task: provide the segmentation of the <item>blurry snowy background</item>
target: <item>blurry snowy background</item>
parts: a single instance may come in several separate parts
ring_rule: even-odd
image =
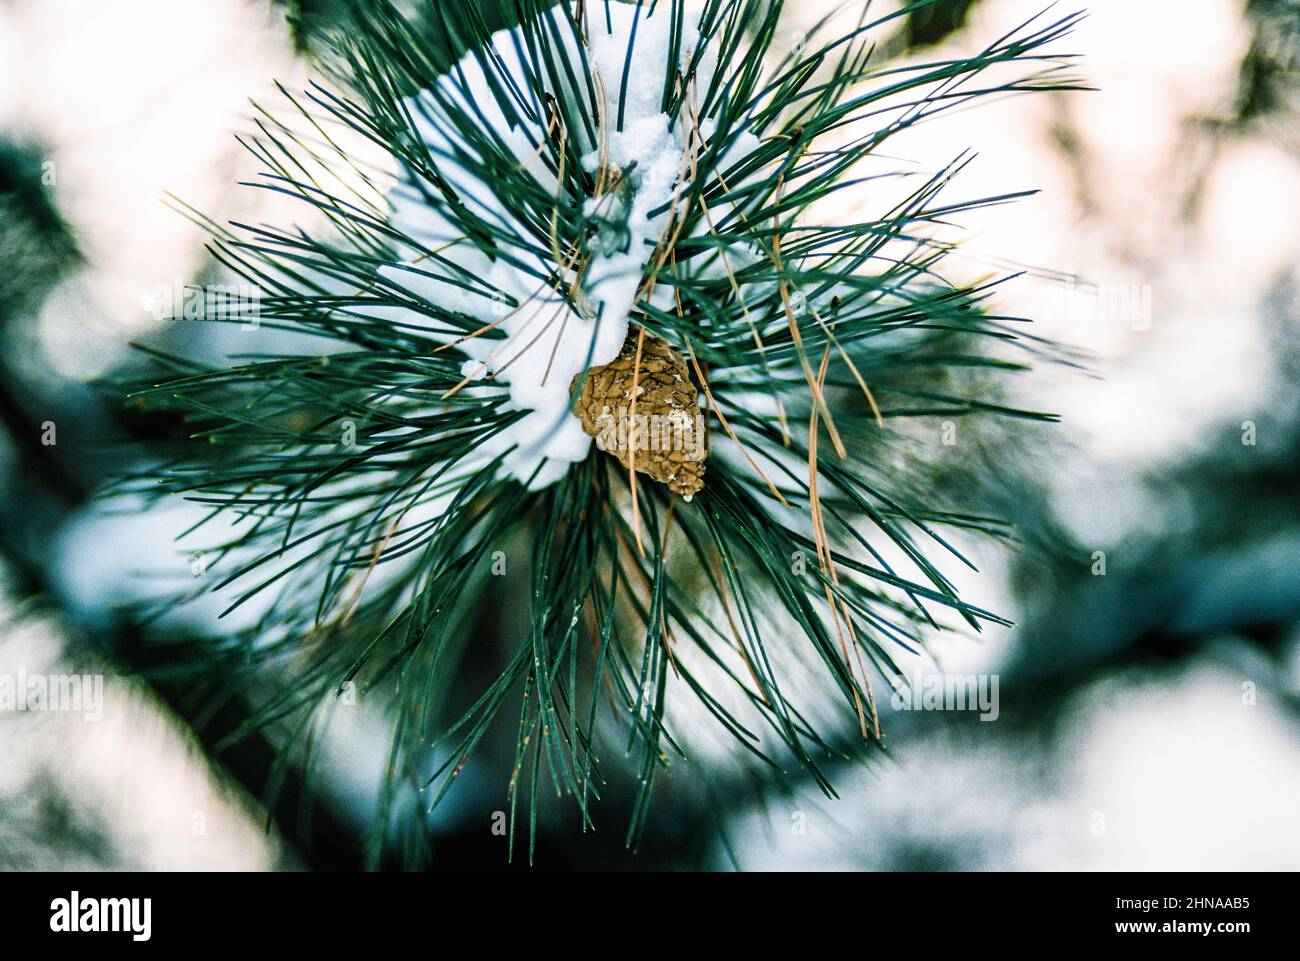
[[[645,867],[904,869],[1300,869],[1300,852],[1300,215],[1300,3],[1290,0],[1097,0],[1069,44],[1096,93],[999,100],[918,128],[891,144],[891,153],[932,171],[969,146],[978,154],[954,189],[963,198],[1039,188],[1037,196],[964,219],[964,246],[951,271],[974,278],[1009,264],[1041,268],[1000,289],[999,309],[1038,320],[1041,334],[1090,353],[1089,372],[1048,365],[1015,386],[1017,400],[1061,413],[1062,427],[1020,436],[997,457],[999,504],[1043,550],[976,550],[982,571],[958,582],[974,601],[1015,619],[1017,628],[944,644],[916,671],[998,675],[1001,710],[990,724],[968,713],[912,712],[883,717],[892,757],[832,772],[841,798],[827,802],[811,785],[757,797],[741,773],[709,805],[682,784],[664,789],[639,857],[622,852],[619,797],[603,813],[611,828],[580,838],[569,820],[543,826],[538,859],[546,868]],[[167,191],[220,219],[276,220],[265,193],[235,187],[258,172],[233,135],[250,127],[249,98],[272,103],[275,79],[296,90],[306,79],[301,22],[329,21],[332,3],[255,0],[0,0],[0,677],[71,672],[104,676],[102,715],[0,711],[0,869],[73,867],[247,869],[356,867],[355,839],[373,809],[384,761],[386,721],[380,708],[360,704],[333,725],[313,791],[298,770],[278,771],[274,735],[213,750],[240,721],[237,698],[213,710],[201,691],[143,675],[153,656],[114,615],[114,606],[154,588],[144,572],[183,570],[190,560],[171,540],[193,517],[186,511],[104,518],[88,497],[139,452],[119,442],[169,430],[114,408],[90,384],[136,363],[128,342],[144,339],[210,355],[250,347],[212,342],[213,329],[159,320],[148,293],[210,276],[202,232],[160,202]],[[878,55],[912,62],[971,53],[1041,10],[1043,0],[945,0],[883,29]],[[434,823],[434,867],[502,865],[502,840],[490,833],[490,812],[503,806],[503,771],[490,759],[472,766]],[[791,44],[834,4],[789,0],[785,35]],[[949,450],[956,484],[972,473],[959,443]],[[271,811],[261,805],[268,782],[284,775],[284,788]]]

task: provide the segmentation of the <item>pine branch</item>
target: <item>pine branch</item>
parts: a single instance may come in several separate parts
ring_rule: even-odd
[[[205,447],[121,487],[187,498],[235,520],[233,537],[216,546],[216,586],[236,605],[271,598],[253,631],[212,642],[223,670],[254,673],[272,665],[288,679],[247,728],[304,717],[351,682],[393,699],[392,805],[416,791],[432,808],[505,712],[519,711],[508,804],[513,828],[535,839],[541,789],[574,798],[588,827],[608,776],[600,758],[620,726],[638,790],[626,838],[635,847],[660,773],[689,754],[673,723],[678,699],[693,698],[756,764],[777,771],[796,764],[832,795],[823,764],[839,741],[802,711],[779,668],[779,650],[802,650],[866,741],[880,738],[870,674],[895,675],[895,655],[923,647],[927,632],[1006,621],[962,600],[941,566],[968,563],[945,529],[1008,537],[1005,525],[930,502],[924,478],[881,468],[908,417],[1053,418],[997,401],[986,378],[1024,370],[1037,341],[983,307],[996,281],[970,287],[945,281],[941,227],[969,211],[1024,194],[955,201],[947,196],[969,155],[926,178],[896,171],[880,150],[894,135],[988,96],[1080,88],[1054,47],[1079,17],[1034,17],[970,58],[897,66],[874,61],[872,33],[920,3],[779,57],[774,49],[782,5],[764,0],[708,0],[696,21],[680,2],[547,4],[516,0],[517,29],[493,36],[474,5],[432,4],[429,23],[404,19],[389,2],[354,5],[321,64],[329,79],[260,114],[245,144],[266,168],[254,187],[296,198],[326,230],[216,223],[178,202],[178,208],[211,230],[213,257],[262,293],[255,317],[234,303],[220,320],[328,339],[326,355],[252,357],[217,368],[158,357],[163,374],[131,395],[137,404],[181,412]],[[576,364],[575,393],[595,365],[606,294],[597,293],[601,266],[630,251],[645,265],[628,321],[687,360],[711,434],[705,489],[689,504],[595,449],[558,475],[511,476],[523,417],[503,372],[532,346]],[[493,593],[490,569],[513,543],[526,546],[528,634],[503,650],[499,675],[456,711],[468,624]],[[668,225],[641,250],[614,213],[635,202],[647,172],[611,161],[611,144],[632,129],[631,94],[650,83],[682,158],[675,187],[643,215]],[[815,217],[867,183],[908,184],[906,195],[868,222],[827,224]],[[596,64],[592,38],[631,18],[625,57]],[[360,140],[383,148],[400,171],[395,188],[344,145]],[[655,36],[664,39],[664,77],[635,72]],[[500,269],[527,282],[531,296],[495,286]],[[495,380],[476,367],[482,343],[494,349]],[[566,336],[564,317],[591,324],[590,338]],[[530,310],[543,330],[506,332]],[[449,67],[446,37],[469,51]],[[559,409],[547,438],[574,415]]]

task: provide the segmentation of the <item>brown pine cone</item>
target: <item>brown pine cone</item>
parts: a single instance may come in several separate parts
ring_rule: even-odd
[[[702,488],[707,454],[707,440],[696,387],[691,383],[685,359],[665,341],[646,332],[642,341],[639,371],[635,367],[639,329],[632,327],[619,355],[611,363],[594,367],[573,379],[571,394],[582,381],[582,390],[572,407],[587,434],[595,438],[600,449],[614,455],[626,469],[635,451],[635,469],[688,500]],[[638,387],[633,421],[632,392],[634,378]]]

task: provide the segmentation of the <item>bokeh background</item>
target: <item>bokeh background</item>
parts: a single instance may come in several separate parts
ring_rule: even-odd
[[[977,154],[956,188],[966,198],[1037,188],[1037,195],[964,218],[954,274],[1025,270],[998,292],[998,309],[1034,318],[1038,332],[1075,350],[1076,364],[1046,363],[1009,389],[1016,401],[1061,413],[1061,425],[946,445],[934,442],[955,488],[975,489],[1021,528],[1020,550],[971,545],[981,570],[958,581],[974,601],[1013,618],[1016,628],[943,641],[908,670],[1000,678],[998,720],[958,712],[884,712],[889,754],[833,769],[837,801],[798,781],[777,789],[701,749],[714,775],[707,793],[668,778],[638,855],[623,850],[624,800],[615,792],[599,812],[610,828],[583,836],[560,814],[542,822],[537,858],[543,868],[950,869],[1300,869],[1300,59],[1300,2],[1289,0],[1096,0],[1068,45],[1094,92],[1006,99],[954,113],[891,142],[891,151],[922,170],[936,170],[968,146]],[[306,84],[312,32],[338,13],[327,0],[0,0],[0,674],[80,672],[104,676],[103,715],[0,711],[0,868],[350,869],[378,801],[389,720],[381,703],[339,711],[310,774],[271,730],[227,746],[224,738],[242,723],[240,694],[156,671],[162,654],[119,612],[190,562],[172,540],[193,516],[184,505],[148,514],[91,500],[110,475],[138,468],[174,428],[122,407],[97,384],[138,367],[133,341],[214,357],[250,348],[213,327],[166,320],[150,292],[216,277],[201,230],[162,202],[169,192],[220,220],[282,221],[267,193],[237,187],[259,170],[234,137],[252,127],[253,107]],[[1043,0],[944,0],[883,27],[877,57],[913,63],[971,53],[1041,10]],[[505,866],[504,841],[489,829],[504,800],[504,756],[476,760],[429,824],[433,868]],[[795,43],[833,4],[789,0],[782,42]],[[213,624],[210,609],[164,625],[175,645]]]

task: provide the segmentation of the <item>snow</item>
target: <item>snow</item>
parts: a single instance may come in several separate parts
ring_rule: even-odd
[[[585,213],[606,221],[612,241],[598,247],[581,283],[574,309],[541,279],[557,271],[553,256],[541,257],[533,247],[505,242],[494,260],[464,237],[448,204],[431,184],[418,185],[408,169],[390,193],[392,225],[446,259],[440,263],[411,250],[404,263],[380,268],[381,276],[439,306],[495,326],[506,337],[480,335],[462,342],[468,389],[487,397],[504,385],[510,394],[505,409],[530,413],[490,439],[475,454],[484,462],[504,453],[503,472],[537,489],[558,481],[570,464],[586,458],[592,442],[570,410],[569,384],[582,370],[612,361],[621,349],[657,243],[670,225],[672,203],[684,189],[691,124],[673,120],[661,110],[673,19],[666,4],[657,12],[613,2],[590,10],[586,56],[597,89],[604,94],[598,143],[582,143],[584,167],[591,173],[612,167],[623,173],[623,183],[585,203]],[[541,163],[538,146],[548,134],[538,123],[509,124],[477,56],[470,53],[431,90],[403,102],[440,173],[468,209],[509,236],[528,235],[519,210],[491,184],[467,170],[465,154],[470,148],[449,117],[466,110],[551,194],[556,190],[555,176]],[[531,98],[525,79],[522,32],[517,28],[497,32],[491,40],[493,72],[512,81],[520,97]],[[678,56],[685,67],[700,41],[697,20],[688,12]],[[436,329],[436,322],[411,310],[384,311],[391,320]],[[635,46],[622,109],[622,130],[616,128],[629,42]],[[577,65],[577,40],[559,28],[559,48]],[[652,294],[659,307],[671,306],[671,291],[663,287]],[[700,79],[711,76],[712,64],[705,58]]]

